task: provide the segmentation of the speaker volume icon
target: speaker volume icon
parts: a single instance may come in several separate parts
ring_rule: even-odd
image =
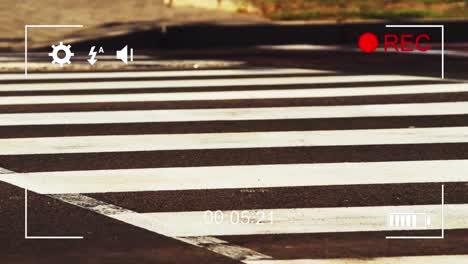
[[[116,55],[117,59],[123,60],[122,61],[126,64],[128,64],[128,45],[125,46],[125,47],[120,50],[118,50],[116,51]],[[133,48],[131,48],[130,51],[130,61],[133,61]]]

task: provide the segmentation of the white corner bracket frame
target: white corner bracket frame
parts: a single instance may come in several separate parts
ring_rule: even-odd
[[[386,239],[444,239],[445,226],[445,222],[444,203],[444,192],[445,194],[444,188],[444,184],[442,184],[441,187],[441,235],[439,236],[386,236]]]
[[[440,28],[441,30],[441,79],[443,79],[445,78],[444,69],[444,25],[386,25],[387,28]]]

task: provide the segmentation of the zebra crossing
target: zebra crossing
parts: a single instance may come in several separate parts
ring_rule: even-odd
[[[352,75],[312,69],[272,68],[239,68],[235,69],[131,72],[31,74],[27,79],[17,74],[2,74],[0,80],[0,167],[14,172],[0,174],[1,181],[86,209],[113,219],[205,249],[244,263],[418,263],[465,262],[468,257],[468,84],[415,76],[381,75]],[[396,212],[425,213],[432,219],[431,228],[389,228],[386,224],[387,215]],[[386,235],[438,234],[443,224],[447,235],[441,240],[387,241]],[[445,184],[445,220],[440,208],[440,185]]]

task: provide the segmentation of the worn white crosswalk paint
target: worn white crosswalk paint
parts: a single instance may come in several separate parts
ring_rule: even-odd
[[[105,79],[124,78],[135,79],[139,78],[160,77],[198,77],[223,76],[227,75],[236,77],[240,76],[259,75],[271,75],[294,74],[310,74],[335,73],[332,71],[310,69],[288,68],[250,68],[246,69],[231,69],[209,70],[179,70],[175,71],[171,70],[167,71],[133,71],[111,72],[97,72],[75,73],[37,73],[28,75],[27,80],[56,80],[79,79],[85,80],[88,79]],[[24,80],[25,78],[24,74],[0,74],[0,80]]]
[[[408,256],[386,257],[358,258],[344,258],[338,259],[339,258],[318,259],[287,259],[279,260],[275,259],[267,260],[258,260],[246,261],[243,263],[252,264],[431,264],[454,263],[464,263],[468,261],[468,255],[463,255],[438,255],[416,256]]]
[[[13,172],[7,169],[0,167],[0,180],[2,180],[3,173],[4,174],[8,174],[13,173]]]
[[[76,112],[50,113],[22,113],[0,114],[0,126],[29,125],[79,124],[124,123],[169,122],[200,121],[209,121],[258,120],[291,119],[324,118],[380,117],[391,116],[447,115],[451,115],[468,114],[468,102],[453,102],[449,103],[426,103],[404,104],[360,105],[330,106],[284,107],[246,108],[195,109],[157,110],[104,111]]]
[[[461,143],[468,142],[468,127],[443,127],[437,128],[372,129],[355,130],[305,131],[271,132],[210,133],[188,134],[127,135],[109,136],[91,136],[28,138],[16,138],[0,139],[0,155],[43,154],[109,152],[144,151],[171,150],[217,149],[291,147],[308,146],[343,146],[407,144],[444,143]]]
[[[403,81],[426,80],[437,80],[436,78],[412,76],[390,75],[352,75],[350,76],[288,77],[251,78],[236,79],[234,78],[224,79],[219,79],[199,80],[195,79],[179,80],[140,81],[102,82],[78,82],[56,83],[10,84],[5,84],[0,87],[0,91],[45,91],[64,90],[66,91],[71,89],[78,90],[124,89],[131,88],[169,88],[178,87],[182,88],[205,87],[243,86],[274,85],[308,84],[341,83],[383,82],[388,81]]]
[[[221,239],[207,236],[203,237],[178,237],[172,236],[172,234],[168,228],[168,223],[158,221],[146,215],[138,213],[128,209],[101,201],[95,199],[81,194],[57,194],[49,196],[59,200],[94,212],[147,230],[156,233],[171,237],[174,239],[199,247],[206,249],[230,258],[244,262],[245,261],[252,260],[271,259],[271,257],[248,248],[235,245]]]
[[[143,213],[154,221],[166,223],[166,231],[173,236],[214,236],[237,235],[282,234],[305,233],[363,232],[401,230],[421,230],[428,229],[441,230],[441,204],[433,205],[382,206],[344,207],[314,208],[261,209],[251,210],[234,210],[218,211],[215,220],[215,215],[204,211],[165,212],[149,213]],[[428,228],[422,225],[414,227],[387,227],[387,216],[394,213],[423,213],[432,220]],[[449,204],[444,206],[444,211],[450,216],[445,219],[445,229],[453,229],[468,228],[468,204]],[[127,214],[121,214],[118,219],[126,219]]]
[[[244,188],[265,188],[284,187],[382,184],[420,183],[431,182],[468,182],[468,172],[459,168],[468,168],[468,160],[430,160],[422,161],[370,162],[344,163],[308,164],[285,164],[263,165],[195,167],[102,170],[67,171],[49,172],[19,173],[13,175],[0,175],[0,180],[43,194],[64,193],[93,193],[184,190],[198,190]]]
[[[138,102],[159,101],[184,101],[207,100],[274,99],[299,98],[341,97],[358,96],[392,95],[413,94],[418,94],[468,92],[468,84],[440,84],[438,85],[419,85],[397,86],[388,86],[384,88],[378,87],[340,88],[312,89],[268,90],[240,91],[199,92],[161,93],[125,94],[77,95],[19,96],[10,96],[0,97],[0,105],[51,104],[82,103]]]

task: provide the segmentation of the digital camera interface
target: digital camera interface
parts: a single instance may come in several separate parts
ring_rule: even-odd
[[[0,5],[0,262],[7,264],[139,264],[152,263],[197,264],[202,263],[295,264],[468,264],[468,1],[458,0],[103,0],[1,0]]]

